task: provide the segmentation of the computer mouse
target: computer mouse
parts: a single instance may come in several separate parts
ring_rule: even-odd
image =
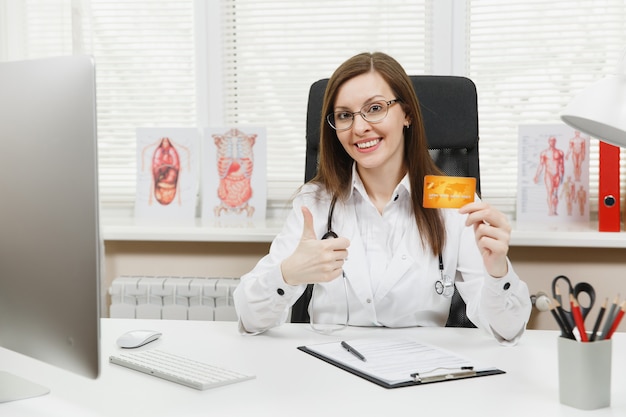
[[[163,334],[159,332],[151,330],[132,330],[120,336],[117,340],[117,345],[122,348],[130,349],[139,347],[156,340]]]

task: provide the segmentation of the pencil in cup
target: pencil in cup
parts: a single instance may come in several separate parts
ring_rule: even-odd
[[[584,320],[582,314],[580,306],[577,301],[573,294],[570,294],[570,306],[572,315],[574,319],[575,324],[578,329],[580,336],[581,342],[587,342],[589,341],[584,324]]]
[[[575,341],[575,337],[563,310],[562,307],[557,299],[552,299],[550,305],[550,310],[562,333],[562,336]]]
[[[625,301],[621,304],[620,308],[617,313],[606,336],[603,340],[607,340],[610,339],[617,328],[618,327],[621,320],[624,315],[626,307],[626,301]]]
[[[598,340],[604,340],[607,336],[608,333],[614,321],[614,319],[617,313],[617,308],[619,301],[619,295],[617,295],[608,311],[606,319],[600,336],[598,336]]]
[[[600,325],[608,304],[608,296],[601,307],[595,322],[592,332],[589,337],[589,341],[593,341],[596,339],[598,331],[599,331]]]

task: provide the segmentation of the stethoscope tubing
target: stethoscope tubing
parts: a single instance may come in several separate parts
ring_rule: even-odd
[[[446,297],[451,297],[454,290],[454,281],[449,277],[444,275],[444,267],[442,254],[438,254],[438,264],[440,276],[440,279],[435,282],[435,292],[439,295]],[[336,195],[332,197],[328,213],[327,222],[327,230],[321,239],[337,238],[338,236],[332,229],[332,220],[337,199]],[[345,281],[345,273],[343,277]]]

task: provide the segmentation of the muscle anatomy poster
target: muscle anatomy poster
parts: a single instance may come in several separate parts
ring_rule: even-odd
[[[544,225],[589,224],[589,151],[590,137],[563,124],[553,125],[522,125],[519,129],[517,216],[517,225],[529,226],[533,224]]]

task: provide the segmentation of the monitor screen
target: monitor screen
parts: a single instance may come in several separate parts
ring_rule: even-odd
[[[98,214],[95,73],[93,59],[87,55],[12,62],[0,62],[0,204],[0,346],[60,367],[89,378],[96,378],[99,372],[100,264],[102,246],[99,235]],[[38,386],[35,380],[31,392],[20,393],[22,385],[28,390],[28,382],[19,376],[4,372],[0,363],[0,402],[47,393],[47,387]]]

